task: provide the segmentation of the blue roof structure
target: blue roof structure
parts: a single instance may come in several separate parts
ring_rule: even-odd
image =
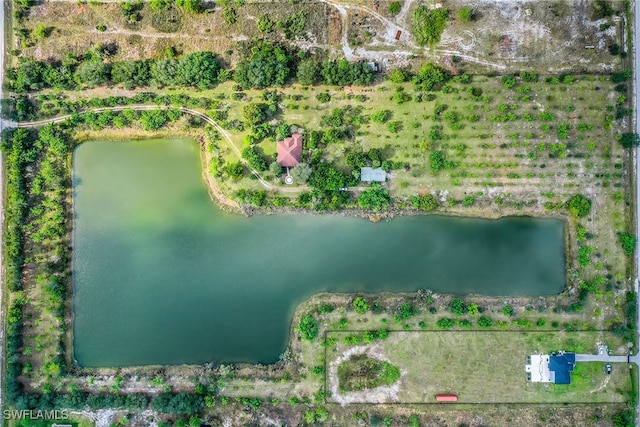
[[[361,167],[361,181],[370,182],[386,182],[386,172],[381,168]]]
[[[557,354],[552,354],[549,358],[549,368],[554,384],[570,384],[571,382],[570,372],[574,371],[575,361],[575,353],[561,353]]]

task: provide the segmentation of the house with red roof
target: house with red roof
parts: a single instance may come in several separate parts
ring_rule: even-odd
[[[296,167],[300,162],[302,151],[302,135],[298,133],[294,133],[292,136],[277,142],[277,163],[284,167]]]

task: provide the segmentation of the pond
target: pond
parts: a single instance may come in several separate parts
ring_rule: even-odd
[[[406,292],[424,288],[463,295],[473,293],[495,296],[520,295],[536,296],[557,294],[565,287],[563,223],[559,220],[523,218],[488,220],[438,216],[407,216],[377,223],[351,217],[305,214],[246,217],[222,212],[209,198],[201,173],[198,146],[192,141],[179,139],[126,142],[92,141],[77,147],[74,158],[74,297],[74,355],[79,364],[86,367],[192,363],[275,362],[288,344],[290,320],[297,305],[317,292]]]

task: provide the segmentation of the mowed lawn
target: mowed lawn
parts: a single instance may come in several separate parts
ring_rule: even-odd
[[[395,331],[385,340],[373,343],[373,353],[381,355],[400,368],[402,373],[399,390],[394,401],[401,403],[435,403],[436,394],[457,394],[459,403],[533,403],[626,402],[632,385],[628,364],[613,364],[613,371],[609,376],[605,372],[604,362],[576,363],[571,385],[560,385],[528,382],[526,378],[525,367],[527,355],[562,350],[583,353],[596,353],[596,344],[602,337],[603,332],[495,332],[473,331]],[[354,333],[342,332],[328,332],[327,339],[334,338],[336,344],[327,348],[327,366],[351,346],[344,343],[344,337]],[[613,335],[605,335],[605,344],[612,346],[620,341]],[[328,378],[327,390],[331,389],[333,378]]]

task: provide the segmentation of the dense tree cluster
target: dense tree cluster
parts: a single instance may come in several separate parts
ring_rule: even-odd
[[[31,58],[21,59],[17,67],[10,69],[7,74],[10,89],[19,93],[50,87],[64,90],[73,88],[79,84],[93,87],[110,83],[115,84],[121,84],[128,88],[151,86],[192,86],[202,88],[209,88],[217,83],[220,72],[220,66],[218,60],[212,52],[194,52],[179,59],[169,58],[156,61],[126,61],[111,63],[106,63],[97,55],[81,62],[74,60],[63,61],[62,63],[37,61]]]
[[[448,16],[448,10],[445,8],[438,8],[432,9],[426,5],[421,5],[413,13],[413,33],[420,45],[434,45],[440,42],[441,35],[444,30]]]
[[[250,51],[250,55],[248,59],[240,62],[237,66],[234,74],[234,78],[237,83],[245,89],[254,88],[263,88],[275,85],[284,85],[289,77],[291,70],[291,66],[292,60],[282,46],[277,45],[273,45],[267,42],[260,42],[251,47]]]
[[[574,216],[578,218],[585,217],[590,211],[592,204],[591,200],[587,198],[580,194],[579,194],[572,197],[567,203],[567,207],[570,213]]]
[[[383,210],[388,207],[391,203],[390,195],[388,190],[382,189],[379,185],[375,185],[371,188],[366,190],[361,193],[357,201],[360,208],[373,210],[371,211],[375,212],[379,212]]]

